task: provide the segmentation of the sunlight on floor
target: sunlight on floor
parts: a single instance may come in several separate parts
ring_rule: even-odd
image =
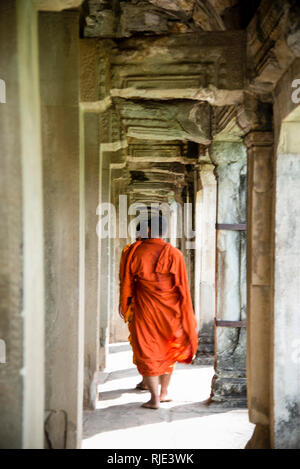
[[[182,449],[194,448],[205,449],[230,448],[235,449],[244,448],[252,434],[254,426],[248,422],[247,409],[225,409],[216,405],[206,406],[203,402],[209,397],[211,380],[213,373],[213,368],[187,365],[177,365],[171,383],[170,392],[173,402],[163,404],[159,410],[142,409],[139,405],[149,399],[149,392],[135,391],[136,384],[140,381],[140,377],[132,363],[132,354],[127,343],[110,345],[110,352],[107,370],[100,375],[99,394],[99,402],[96,410],[84,412],[84,433],[83,448],[128,449],[151,448],[155,449],[174,448]]]

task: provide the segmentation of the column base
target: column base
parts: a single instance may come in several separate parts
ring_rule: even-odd
[[[98,397],[98,384],[99,376],[98,378],[99,372],[97,371],[96,370],[93,374],[87,367],[85,368],[84,387],[83,406],[84,410],[93,410],[96,408],[96,404]]]
[[[193,364],[203,366],[213,366],[215,361],[215,358],[213,354],[209,354],[200,352],[197,352],[197,354],[193,362]]]
[[[270,441],[270,431],[269,426],[265,425],[257,424],[254,430],[253,434],[251,438],[248,442],[245,448],[246,449],[269,449],[271,448]]]
[[[215,362],[214,347],[214,340],[210,335],[206,334],[200,333],[199,338],[199,344],[196,356],[193,363],[197,365],[212,366],[213,366]]]
[[[222,377],[215,375],[212,382],[212,388],[211,401],[215,403],[219,403],[226,407],[231,408],[237,407],[240,408],[247,408],[247,382],[246,378],[238,377],[236,378]]]
[[[45,433],[45,449],[66,449],[66,439],[68,428],[68,420],[66,412],[63,410],[50,410],[45,412],[45,423],[44,427]]]

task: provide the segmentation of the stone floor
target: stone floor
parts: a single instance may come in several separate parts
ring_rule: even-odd
[[[170,449],[174,448],[179,449],[237,449],[244,448],[252,434],[254,426],[248,422],[247,409],[227,409],[214,405],[208,406],[203,402],[209,397],[211,379],[213,375],[213,368],[208,366],[179,365],[175,370],[170,388],[173,402],[163,404],[159,410],[151,410],[140,408],[141,403],[149,399],[149,392],[139,392],[134,389],[140,378],[132,362],[132,354],[127,343],[110,345],[109,363],[106,372],[100,374],[99,395],[97,410],[84,412],[84,436],[82,448],[87,449],[131,449],[135,448]]]

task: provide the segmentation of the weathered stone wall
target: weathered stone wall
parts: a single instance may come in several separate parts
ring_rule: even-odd
[[[273,408],[271,413],[274,427],[272,429],[272,445],[279,449],[295,449],[300,447],[300,437],[299,433],[300,421],[300,349],[299,300],[300,281],[299,270],[300,255],[299,244],[300,229],[299,222],[300,209],[298,202],[300,198],[299,182],[300,172],[300,138],[299,134],[300,116],[300,108],[299,106],[282,122],[279,144],[277,151],[276,172],[275,242],[274,291],[274,347],[273,356],[272,392]]]
[[[299,89],[299,82],[295,85],[294,81],[300,79],[300,58],[296,58],[278,82],[273,92],[274,106],[274,144],[276,148],[279,143],[280,134],[282,121],[299,105],[294,98],[293,100],[293,93],[298,100],[299,97],[299,92],[296,90]]]
[[[6,103],[0,104],[0,197],[1,201],[0,208],[1,221],[0,228],[0,288],[1,292],[0,337],[6,343],[6,363],[0,363],[0,412],[1,416],[0,443],[1,448],[43,448],[44,392],[44,324],[43,257],[42,242],[43,236],[40,119],[37,33],[37,15],[31,1],[0,1],[0,77],[6,82]]]
[[[46,303],[46,420],[45,424],[46,444],[53,448],[75,448],[80,446],[83,392],[83,302],[81,297],[84,293],[84,286],[80,281],[80,242],[80,170],[79,137],[79,59],[78,14],[74,12],[62,13],[40,13],[39,19],[41,91],[44,198],[45,256]]]

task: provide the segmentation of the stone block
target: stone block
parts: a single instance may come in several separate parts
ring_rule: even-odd
[[[208,144],[210,141],[210,109],[207,103],[195,103],[190,101],[182,102],[173,102],[166,104],[150,101],[144,102],[140,102],[125,100],[118,98],[116,102],[117,107],[129,137],[134,137],[139,139],[170,140],[191,140],[200,143]]]

